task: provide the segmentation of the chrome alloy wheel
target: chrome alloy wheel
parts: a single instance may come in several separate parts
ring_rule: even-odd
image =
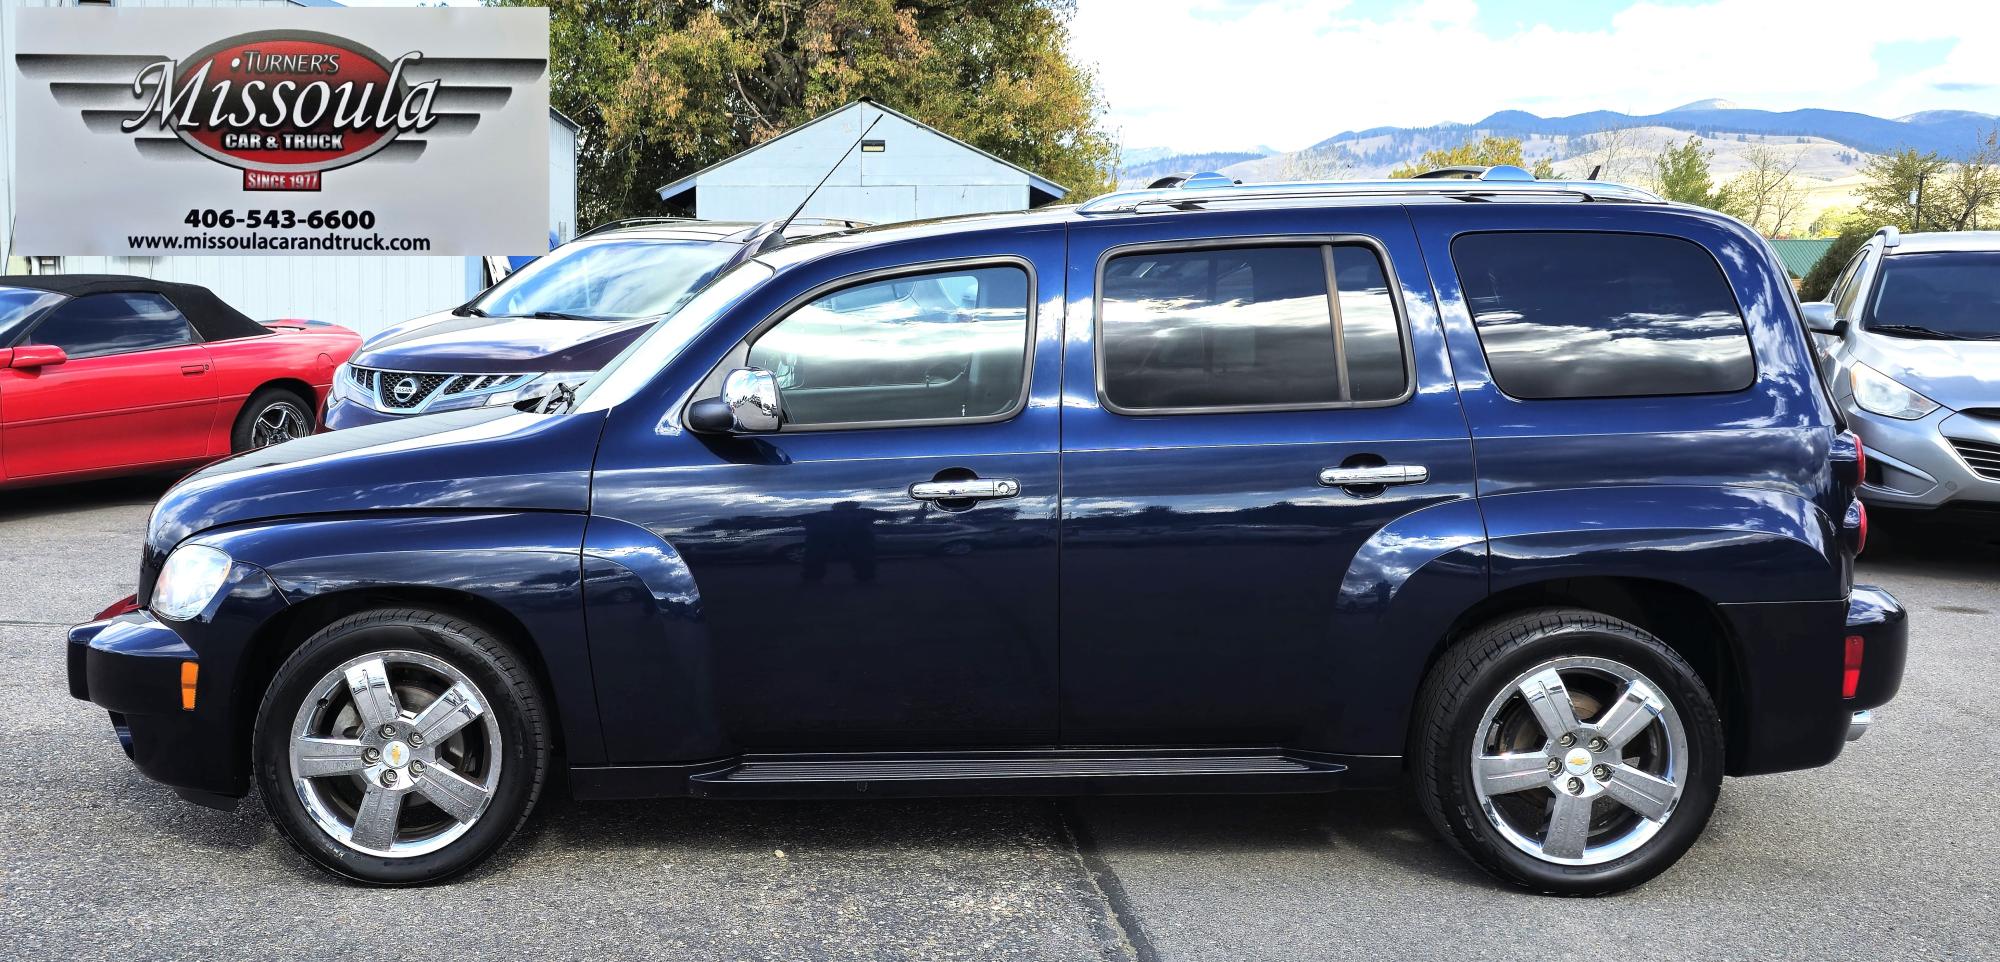
[[[291,731],[289,755],[291,781],[310,818],[331,838],[354,851],[390,858],[414,857],[441,849],[471,830],[491,802],[500,776],[501,732],[485,698],[462,672],[434,656],[404,649],[362,655],[325,674],[300,706]]]
[[[312,433],[312,418],[292,402],[280,400],[266,405],[257,415],[251,426],[250,445],[253,450],[290,440],[304,438]]]
[[[1689,763],[1688,737],[1678,713],[1653,682],[1631,667],[1608,659],[1578,656],[1552,660],[1527,670],[1499,692],[1485,708],[1470,758],[1474,785],[1487,818],[1516,849],[1545,862],[1574,866],[1597,865],[1628,855],[1653,838],[1673,815],[1687,783]]]

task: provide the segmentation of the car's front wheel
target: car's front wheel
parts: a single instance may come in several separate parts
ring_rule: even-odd
[[[1723,733],[1715,704],[1696,672],[1671,648],[1637,626],[1597,613],[1575,609],[1541,609],[1486,625],[1448,650],[1428,677],[1419,701],[1416,771],[1420,799],[1434,824],[1455,846],[1496,877],[1536,891],[1570,895],[1608,894],[1638,885],[1670,867],[1694,843],[1714,809],[1723,769]]]
[[[355,880],[388,886],[435,882],[467,870],[496,851],[524,821],[540,792],[551,754],[540,695],[518,660],[492,635],[476,625],[431,610],[375,610],[343,618],[313,635],[280,666],[262,702],[253,739],[258,787],[268,811],[293,847],[329,871]]]

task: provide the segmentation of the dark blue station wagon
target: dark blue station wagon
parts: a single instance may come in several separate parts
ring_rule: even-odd
[[[137,766],[195,802],[230,805],[254,786],[289,841],[330,872],[381,885],[432,882],[474,866],[516,831],[551,778],[586,798],[1326,791],[1407,781],[1441,834],[1493,875],[1540,892],[1603,893],[1636,885],[1672,865],[1704,829],[1724,778],[1827,765],[1900,686],[1907,641],[1903,610],[1884,592],[1851,583],[1866,521],[1855,495],[1864,455],[1833,408],[1784,271],[1763,241],[1735,220],[1608,184],[1530,181],[1499,169],[1479,179],[1170,188],[1106,196],[1078,207],[852,231],[782,245],[732,267],[583,386],[528,410],[481,408],[315,436],[236,457],[186,479],[150,518],[137,609],[73,630],[68,648],[72,692],[103,707]]]

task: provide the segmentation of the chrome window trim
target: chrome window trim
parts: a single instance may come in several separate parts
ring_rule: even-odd
[[[1375,237],[1362,233],[1248,235],[1166,241],[1144,241],[1109,247],[1098,256],[1092,295],[1092,349],[1093,381],[1096,399],[1105,412],[1131,417],[1214,414],[1270,413],[1395,407],[1409,402],[1415,396],[1417,379],[1411,333],[1404,290],[1385,245]],[[1257,405],[1213,405],[1131,408],[1109,400],[1105,387],[1103,312],[1104,277],[1110,261],[1120,256],[1156,251],[1175,252],[1199,250],[1286,247],[1312,247],[1321,249],[1330,302],[1337,300],[1339,292],[1332,270],[1332,246],[1360,246],[1372,252],[1381,266],[1395,315],[1402,352],[1405,385],[1402,393],[1392,398],[1366,401],[1349,400]],[[1338,361],[1345,373],[1346,350],[1344,331],[1334,328],[1339,308],[1330,306],[1329,326],[1342,336],[1336,339]],[[1351,396],[1351,386],[1343,378],[1341,394]]]
[[[1032,261],[1020,255],[1000,254],[943,259],[867,270],[825,281],[790,299],[759,321],[747,335],[737,341],[683,397],[677,407],[680,422],[684,427],[688,408],[696,401],[712,395],[706,389],[733,368],[747,365],[748,351],[760,337],[801,307],[822,296],[866,283],[968,268],[1015,267],[1025,272],[1027,283],[1024,359],[1021,387],[1011,407],[993,415],[901,420],[842,422],[808,425],[782,425],[774,434],[793,434],[840,430],[860,430],[997,423],[1011,420],[1023,411],[1032,392],[1040,318],[1039,279]]]

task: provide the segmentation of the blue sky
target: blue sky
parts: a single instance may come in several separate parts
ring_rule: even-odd
[[[2000,114],[2000,1],[1934,0],[1899,5],[1867,0],[1606,0],[1078,0],[1072,52],[1096,67],[1110,122],[1127,147],[1166,146],[1184,150],[1302,147],[1342,130],[1472,120],[1510,107],[1552,116],[1602,108],[1644,114],[1711,97],[1772,111],[1824,106],[1894,117],[1926,109],[1967,109]]]

